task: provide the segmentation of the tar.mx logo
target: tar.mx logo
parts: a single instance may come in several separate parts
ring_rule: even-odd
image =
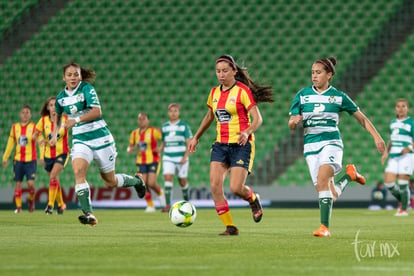
[[[363,258],[374,258],[378,257],[387,258],[392,258],[400,255],[398,248],[398,243],[388,242],[378,242],[376,241],[366,242],[359,240],[359,236],[360,230],[358,230],[355,236],[355,239],[353,243],[355,256],[359,263]]]

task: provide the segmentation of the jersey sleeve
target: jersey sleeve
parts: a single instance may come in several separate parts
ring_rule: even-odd
[[[357,111],[359,110],[359,108],[351,98],[346,94],[342,92],[343,93],[342,110],[340,111],[345,111],[349,114],[351,115]]]
[[[243,89],[241,93],[241,102],[244,106],[247,109],[245,110],[250,110],[252,107],[256,105],[253,95],[249,88],[249,90]]]
[[[301,93],[302,90],[298,92],[297,93],[292,101],[290,108],[289,115],[300,115],[301,113],[300,107],[301,103],[300,99]]]
[[[129,139],[129,145],[134,145],[136,144],[135,137],[135,130],[131,132]]]
[[[185,137],[186,139],[190,139],[193,138],[193,135],[190,127],[186,122],[185,127]]]
[[[154,138],[157,142],[158,141],[162,140],[162,134],[160,129],[158,128],[154,128]]]
[[[43,132],[44,126],[44,117],[40,118],[36,125],[36,130],[41,133]]]
[[[10,132],[7,144],[5,151],[3,155],[3,162],[8,160],[7,159],[9,158],[12,151],[15,145],[16,141],[14,131],[15,126],[13,125],[10,131]]]
[[[84,94],[86,103],[86,107],[96,107],[100,108],[101,107],[100,104],[99,99],[94,87],[92,85],[88,84],[87,84],[84,89]]]

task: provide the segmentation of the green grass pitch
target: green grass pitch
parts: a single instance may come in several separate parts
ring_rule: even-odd
[[[26,210],[16,216],[12,211],[0,211],[0,275],[164,275],[360,275],[407,275],[414,271],[414,216],[404,217],[393,217],[394,211],[370,211],[362,209],[334,209],[330,228],[332,238],[313,238],[312,233],[319,225],[319,209],[264,209],[263,221],[254,224],[249,208],[231,208],[233,218],[240,232],[239,236],[225,237],[217,235],[225,229],[214,209],[198,209],[197,218],[194,224],[186,229],[173,226],[165,213],[144,213],[142,209],[134,210],[94,210],[100,224],[94,227],[82,225],[76,221],[80,211],[66,211],[63,216],[45,215],[41,209],[29,214]]]

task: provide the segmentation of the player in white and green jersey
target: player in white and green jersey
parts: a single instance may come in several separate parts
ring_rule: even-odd
[[[51,146],[55,145],[57,138],[57,131],[60,127],[62,114],[66,113],[69,118],[63,126],[68,129],[72,127],[72,147],[71,151],[72,165],[75,176],[75,190],[79,200],[84,215],[79,216],[79,221],[84,224],[94,225],[98,222],[96,218],[93,214],[90,197],[90,189],[86,177],[90,163],[94,160],[98,165],[104,184],[109,187],[129,187],[133,186],[136,190],[140,199],[144,196],[146,189],[144,182],[139,176],[135,177],[124,174],[115,174],[115,162],[117,154],[114,140],[106,123],[101,116],[101,108],[97,93],[94,88],[88,81],[92,81],[96,78],[93,70],[81,68],[79,64],[72,62],[63,66],[63,79],[66,83],[66,87],[58,95],[56,99],[55,105],[57,116],[57,122],[54,122],[57,127],[54,131],[53,137],[50,142]]]
[[[187,143],[193,136],[189,125],[180,119],[180,105],[176,103],[173,103],[168,106],[168,111],[169,121],[164,123],[161,128],[162,132],[162,142],[161,149],[163,152],[163,163],[164,187],[166,202],[166,207],[161,210],[164,212],[168,212],[171,205],[173,182],[174,175],[177,175],[179,183],[181,187],[184,200],[189,200],[189,185],[187,179],[189,167],[189,159],[188,157],[189,153],[187,149]]]
[[[407,99],[399,99],[396,101],[395,108],[396,118],[391,121],[389,129],[390,139],[387,144],[387,149],[384,153],[381,159],[383,165],[389,156],[385,171],[384,184],[391,193],[398,201],[400,206],[395,216],[408,216],[407,206],[410,198],[409,181],[414,169],[414,155],[413,151],[414,131],[414,120],[408,116],[409,105]],[[398,185],[395,184],[398,180]]]
[[[382,138],[368,118],[362,113],[354,102],[343,92],[330,85],[330,81],[335,73],[335,68],[336,62],[335,58],[331,57],[326,59],[319,59],[312,64],[312,77],[313,85],[302,89],[298,92],[292,102],[290,110],[290,117],[288,125],[291,130],[295,129],[298,124],[302,124],[304,129],[304,155],[306,159],[312,180],[318,193],[319,199],[321,226],[312,234],[315,236],[330,236],[329,226],[333,202],[339,197],[345,188],[351,181],[355,181],[363,185],[365,184],[365,178],[357,172],[354,164],[348,164],[344,176],[335,183],[334,178],[342,169],[343,144],[338,127],[339,119],[339,115],[343,110],[353,116],[371,135],[374,139],[377,148],[380,153],[383,153],[385,149],[385,144]]]

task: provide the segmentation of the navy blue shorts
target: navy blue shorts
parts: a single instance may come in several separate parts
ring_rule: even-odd
[[[211,162],[213,161],[220,162],[226,164],[230,167],[242,167],[246,169],[250,173],[253,165],[254,155],[254,144],[248,142],[245,146],[241,146],[238,144],[225,144],[217,142],[212,145],[211,156]]]
[[[155,163],[147,164],[137,164],[137,173],[145,174],[146,173],[154,173],[158,174],[159,170],[159,162],[153,162]]]
[[[14,177],[14,181],[18,182],[22,182],[24,177],[25,176],[26,176],[26,180],[34,180],[36,177],[37,162],[35,159],[34,161],[26,162],[14,161],[13,167]]]
[[[60,155],[55,158],[44,158],[45,164],[45,169],[47,172],[51,172],[55,163],[62,164],[60,165],[65,166],[68,158],[68,154],[64,154]]]

